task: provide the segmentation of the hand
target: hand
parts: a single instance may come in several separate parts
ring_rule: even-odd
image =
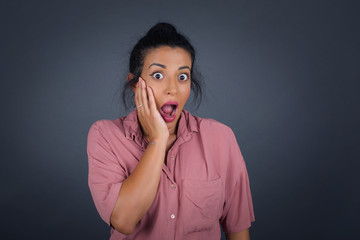
[[[154,96],[153,91],[151,87],[147,86],[144,80],[139,76],[139,80],[136,86],[135,95],[135,103],[137,108],[138,118],[143,130],[145,136],[147,136],[151,141],[155,139],[163,139],[167,140],[169,136],[169,131],[166,124],[164,120],[157,109]],[[141,103],[143,107],[138,107]]]

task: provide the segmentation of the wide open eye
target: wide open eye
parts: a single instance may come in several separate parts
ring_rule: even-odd
[[[185,81],[189,78],[187,74],[183,73],[184,74],[179,75],[179,78],[181,81]]]
[[[163,77],[163,75],[161,73],[157,72],[154,73],[150,75],[154,77],[157,79],[162,79]]]

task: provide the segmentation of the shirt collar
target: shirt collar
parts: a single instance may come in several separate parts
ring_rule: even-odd
[[[137,117],[137,110],[136,108],[128,114],[124,119],[123,124],[126,138],[133,140],[141,146],[145,148],[147,144],[147,140],[143,136]],[[198,121],[197,117],[192,115],[189,111],[183,109],[180,116],[178,126],[177,133],[177,137],[188,138],[192,132],[199,132]]]

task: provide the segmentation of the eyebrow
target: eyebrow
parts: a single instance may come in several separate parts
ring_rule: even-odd
[[[162,68],[166,69],[166,66],[162,64],[158,63],[154,63],[150,64],[149,68],[154,65],[158,66]],[[190,67],[186,66],[182,66],[178,68],[178,70],[185,69],[186,69],[186,68],[190,70]]]

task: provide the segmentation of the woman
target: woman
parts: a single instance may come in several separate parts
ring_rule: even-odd
[[[246,166],[232,130],[227,126],[214,120],[201,118],[193,115],[183,108],[190,95],[190,91],[194,90],[196,96],[201,91],[200,84],[193,70],[195,57],[194,49],[185,37],[177,32],[171,24],[160,23],[152,27],[148,32],[135,46],[131,54],[129,72],[124,90],[126,100],[126,91],[130,86],[134,94],[136,107],[128,116],[112,120],[99,120],[92,125],[88,133],[89,186],[95,205],[101,217],[111,228],[111,239],[221,239],[220,222],[228,239],[249,239],[249,228],[255,219]]]

